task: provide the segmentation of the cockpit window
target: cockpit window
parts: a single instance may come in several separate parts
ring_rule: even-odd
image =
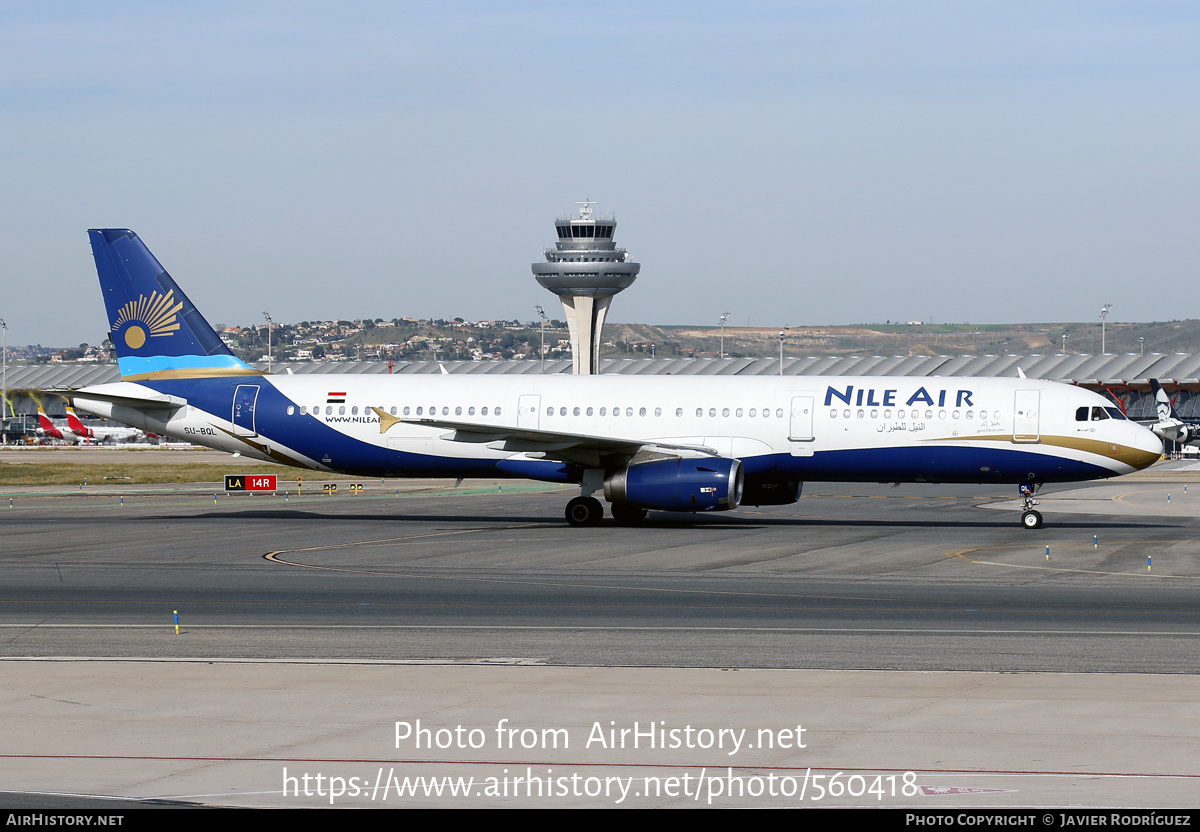
[[[1110,418],[1104,407],[1096,406],[1091,407],[1091,421],[1097,421],[1106,420]]]
[[[1077,408],[1075,416],[1076,421],[1084,422],[1088,421],[1089,415],[1089,407],[1084,406]]]
[[[1112,419],[1123,420],[1127,420],[1125,414],[1121,411],[1119,407],[1107,407],[1106,409]]]

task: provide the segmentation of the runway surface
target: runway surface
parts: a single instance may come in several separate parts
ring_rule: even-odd
[[[1200,490],[1177,465],[1113,483],[1047,490],[1042,496],[1047,526],[1033,533],[1019,527],[1010,490],[986,486],[810,485],[797,505],[697,516],[652,515],[643,527],[570,528],[561,517],[572,490],[519,482],[365,482],[364,492],[277,496],[214,496],[211,486],[12,488],[0,493],[0,655],[8,680],[0,710],[0,771],[15,804],[58,808],[99,795],[227,805],[328,805],[328,798],[281,796],[282,769],[373,776],[383,764],[415,774],[496,775],[500,766],[564,767],[592,778],[730,766],[745,776],[862,771],[887,778],[914,771],[919,794],[831,801],[818,805],[953,806],[1161,806],[1194,804],[1200,614]],[[707,749],[617,755],[497,748],[419,752],[392,742],[392,721],[422,719],[430,726],[517,724],[567,729],[580,749],[594,722],[629,725],[659,718],[669,724],[785,731],[801,720],[813,730],[811,748],[730,757]],[[466,805],[617,805],[613,799],[574,795],[557,802],[480,794]],[[810,795],[728,801],[717,805],[815,805]],[[690,798],[646,795],[625,805],[696,805]],[[434,796],[400,805],[452,805]],[[338,804],[381,805],[363,797]]]

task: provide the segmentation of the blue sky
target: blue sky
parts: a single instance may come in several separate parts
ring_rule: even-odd
[[[277,321],[364,316],[534,318],[533,304],[552,306],[528,266],[553,239],[552,219],[587,196],[618,217],[617,240],[643,265],[639,281],[614,302],[610,321],[714,324],[725,309],[735,325],[777,326],[915,319],[970,322],[1092,320],[1107,301],[1114,321],[1194,317],[1200,211],[1200,11],[1188,3],[431,3],[90,4],[0,3],[0,110],[6,285],[0,304],[13,344],[98,342],[107,327],[84,231],[89,227],[126,226],[137,231],[212,323],[251,323],[268,309]]]

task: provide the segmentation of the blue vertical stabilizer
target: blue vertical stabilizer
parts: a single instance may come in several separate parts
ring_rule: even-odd
[[[129,380],[186,378],[261,374],[233,354],[135,233],[127,229],[91,229],[89,235],[109,319],[112,341],[116,350],[122,379]]]

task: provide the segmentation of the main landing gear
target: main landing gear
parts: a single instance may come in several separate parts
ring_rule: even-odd
[[[565,513],[566,519],[569,524],[576,527],[596,526],[600,524],[604,512],[603,505],[597,498],[580,496],[572,499],[567,505]],[[648,513],[646,509],[625,503],[613,503],[610,508],[614,521],[619,525],[636,525],[644,521]]]
[[[569,524],[576,527],[595,526],[599,525],[603,517],[603,504],[594,497],[586,496],[578,496],[568,502],[565,512],[566,519]]]
[[[1037,529],[1042,526],[1043,520],[1042,514],[1033,508],[1040,503],[1033,496],[1040,484],[1028,483],[1021,483],[1020,488],[1023,509],[1021,519],[1022,526],[1027,529]]]

